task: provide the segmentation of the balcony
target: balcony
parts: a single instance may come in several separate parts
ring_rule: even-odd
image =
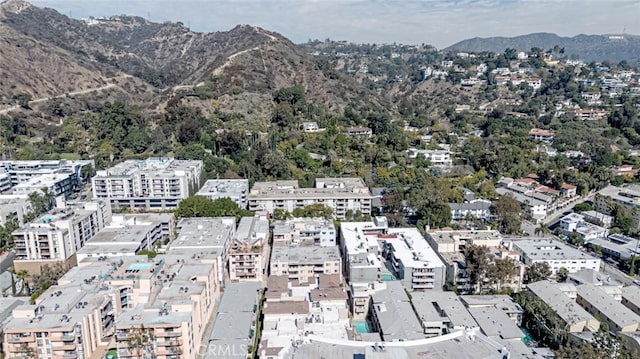
[[[8,342],[11,343],[23,343],[32,342],[34,341],[34,337],[31,333],[30,335],[17,335],[11,336],[8,338]]]

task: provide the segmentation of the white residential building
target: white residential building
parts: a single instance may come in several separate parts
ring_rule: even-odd
[[[229,279],[232,282],[253,281],[262,282],[265,277],[266,262],[268,246],[267,244],[269,233],[269,223],[267,219],[256,216],[254,217],[245,217],[241,218],[235,236],[232,240],[227,252]]]
[[[265,210],[272,214],[277,208],[291,213],[294,209],[316,204],[321,204],[333,210],[334,218],[344,219],[350,211],[354,214],[370,215],[372,210],[371,204],[373,197],[369,189],[361,178],[316,178],[315,188],[300,188],[297,181],[256,182],[249,194],[249,210],[256,211]]]
[[[273,224],[273,243],[277,244],[316,245],[323,247],[331,247],[336,245],[337,232],[333,221],[322,218],[307,218],[304,217],[285,220],[275,221]]]
[[[104,201],[98,201],[82,203],[66,203],[59,201],[58,206],[48,213],[24,225],[12,233],[16,254],[16,269],[20,269],[30,261],[58,261],[63,262],[68,260],[93,237],[111,221],[111,207]]]
[[[560,219],[559,226],[566,236],[572,233],[579,235],[585,242],[600,238],[605,238],[608,234],[608,229],[588,222],[585,220],[585,216],[577,213],[571,213]]]
[[[148,213],[144,214],[129,214],[113,215],[110,223],[102,229],[80,249],[76,253],[78,263],[87,258],[114,258],[126,256],[133,256],[144,250],[153,251],[174,237],[175,225],[175,216],[170,213]]]
[[[423,291],[432,289],[441,290],[445,283],[446,271],[446,267],[438,255],[416,228],[390,228],[386,235],[380,237],[383,247],[383,255],[391,264],[395,275],[403,284],[408,290],[417,291]]]
[[[599,271],[601,262],[600,258],[597,258],[590,255],[556,240],[551,238],[535,238],[537,239],[513,240],[513,248],[519,252],[523,263],[529,266],[541,262],[545,262],[549,264],[553,274],[557,274],[560,268],[565,268],[571,273],[584,269],[591,269],[595,271]]]
[[[249,181],[245,179],[212,179],[206,181],[200,190],[196,194],[196,195],[205,197],[212,200],[223,198],[229,198],[235,202],[240,208],[245,209],[247,208],[247,198],[249,190]]]
[[[425,157],[432,165],[437,166],[443,166],[448,167],[453,165],[451,155],[452,155],[451,151],[447,150],[427,150],[412,148],[408,149],[408,158],[416,158],[420,155]]]
[[[21,183],[27,182],[31,178],[47,174],[61,174],[69,173],[74,182],[74,187],[83,183],[83,180],[87,175],[86,171],[94,167],[94,160],[88,160],[20,160],[18,161],[0,161],[0,172],[5,172],[10,175],[11,182],[11,186],[15,186]]]
[[[175,160],[171,158],[149,158],[145,160],[128,160],[118,164],[106,170],[99,171],[92,179],[93,197],[100,199],[109,199],[113,207],[158,209],[156,210],[176,208],[179,202],[198,191],[200,184],[200,179],[203,166],[203,161]]]

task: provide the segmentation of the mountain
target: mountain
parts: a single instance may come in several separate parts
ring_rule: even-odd
[[[10,105],[14,96],[19,93],[29,93],[34,99],[111,85],[114,78],[125,79],[134,83],[127,86],[129,95],[134,97],[138,89],[149,92],[145,85],[154,85],[160,95],[150,107],[155,107],[178,92],[190,92],[197,85],[206,86],[207,92],[220,99],[220,104],[229,108],[247,110],[247,104],[251,104],[253,113],[260,113],[259,108],[271,105],[271,94],[278,88],[302,84],[307,90],[307,95],[311,100],[329,104],[337,108],[351,100],[376,105],[376,99],[350,79],[341,77],[327,69],[321,69],[312,57],[299,47],[280,35],[254,26],[240,25],[226,32],[200,33],[191,31],[180,23],[153,23],[139,17],[122,16],[84,21],[69,18],[52,9],[35,7],[21,0],[7,0],[0,5],[0,56],[12,59],[0,68],[0,89],[9,89],[4,93],[0,92],[0,104]]]
[[[502,52],[507,48],[514,48],[521,51],[527,51],[534,47],[541,48],[547,50],[557,46],[565,49],[564,55],[570,57],[574,56],[588,62],[593,61],[613,61],[618,62],[624,60],[634,62],[640,60],[640,36],[632,35],[579,35],[572,37],[563,37],[549,33],[535,33],[514,37],[504,37],[474,38],[461,41],[446,48],[445,51],[455,51],[478,52],[486,51],[497,52]]]

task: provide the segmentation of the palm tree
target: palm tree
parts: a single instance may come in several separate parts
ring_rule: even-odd
[[[24,270],[16,271],[14,267],[11,267],[7,270],[12,274],[12,278],[13,278],[17,279],[20,284],[20,289],[19,294],[24,295],[25,291],[28,287],[28,283],[27,283],[26,279],[29,275],[28,271]],[[27,291],[26,291],[27,294],[29,292]]]
[[[551,233],[551,231],[547,225],[543,223],[540,223],[540,224],[537,228],[536,227],[534,232],[536,236],[543,236],[547,235]]]

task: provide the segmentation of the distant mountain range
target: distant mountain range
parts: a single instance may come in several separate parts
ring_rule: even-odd
[[[487,51],[502,52],[507,48],[514,48],[521,51],[527,51],[534,47],[541,48],[547,50],[557,46],[565,49],[564,55],[568,57],[576,57],[587,62],[594,61],[613,61],[618,62],[624,60],[631,62],[640,61],[640,36],[634,35],[579,35],[571,37],[563,37],[550,33],[534,33],[515,37],[504,37],[474,38],[461,41],[446,48],[445,51],[455,51],[478,52]]]

